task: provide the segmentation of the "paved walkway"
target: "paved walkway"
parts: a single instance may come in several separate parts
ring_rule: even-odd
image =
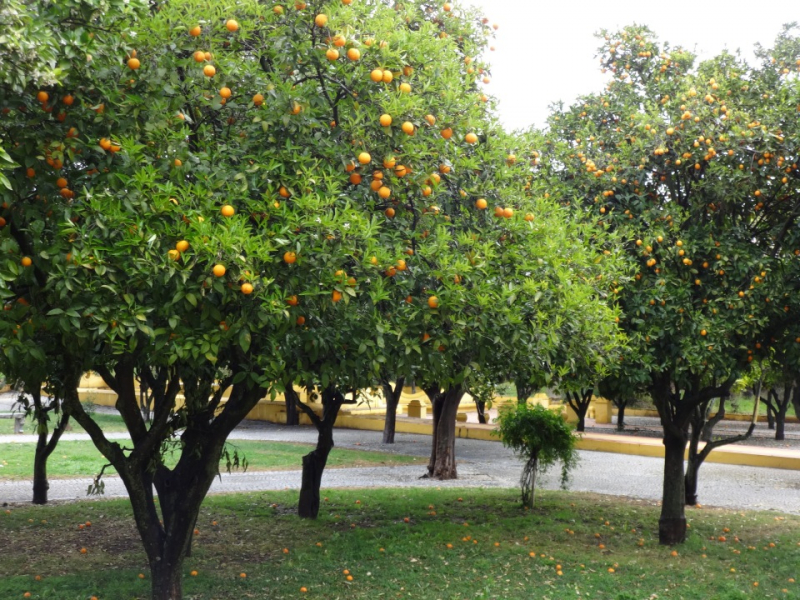
[[[326,469],[322,483],[323,488],[378,487],[516,487],[521,470],[521,463],[499,443],[478,440],[456,439],[459,480],[443,482],[418,478],[425,473],[425,465],[342,469]],[[700,473],[700,501],[705,505],[744,509],[767,509],[800,514],[800,472],[720,464],[704,464]],[[658,501],[661,495],[663,459],[587,451],[580,451],[581,459],[573,474],[570,489]],[[430,449],[430,436],[398,433],[394,446],[382,445],[380,432],[339,429],[334,432],[337,447],[390,452],[427,457]],[[263,491],[300,488],[300,473],[293,471],[222,474],[213,484],[211,493]],[[316,431],[310,427],[291,428],[260,422],[247,422],[230,436],[233,443],[238,439],[286,441],[315,443]],[[51,480],[50,496],[51,500],[73,500],[85,498],[91,478],[62,480]],[[18,482],[0,482],[0,502],[28,502],[31,495],[31,483]],[[125,490],[117,477],[105,477],[106,497],[125,496]],[[541,478],[541,488],[558,489],[558,468]],[[0,445],[9,438],[19,441],[21,436],[0,436]]]

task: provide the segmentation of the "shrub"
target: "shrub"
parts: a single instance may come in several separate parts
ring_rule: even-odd
[[[553,412],[539,405],[529,406],[525,404],[502,410],[496,420],[498,427],[495,433],[500,437],[504,446],[511,448],[526,462],[520,481],[522,496],[522,501],[525,506],[533,506],[536,471],[543,472],[559,460],[562,464],[561,483],[562,487],[566,487],[571,469],[575,466],[578,457],[575,448],[576,437],[573,433],[572,428],[565,422],[560,413]]]

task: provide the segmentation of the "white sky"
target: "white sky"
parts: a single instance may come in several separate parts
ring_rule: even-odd
[[[493,44],[497,51],[487,53],[492,65],[492,81],[485,89],[499,100],[499,117],[508,129],[525,128],[531,125],[544,126],[550,103],[563,100],[567,106],[578,96],[600,90],[605,82],[595,55],[599,42],[593,34],[600,29],[616,30],[633,23],[646,25],[657,34],[659,40],[694,51],[701,59],[713,56],[724,49],[741,50],[744,57],[750,60],[754,43],[759,42],[766,47],[771,47],[783,24],[800,20],[800,0],[727,0],[691,0],[669,3],[646,0],[607,0],[591,2],[583,0],[454,0],[479,7],[491,22],[500,25]]]

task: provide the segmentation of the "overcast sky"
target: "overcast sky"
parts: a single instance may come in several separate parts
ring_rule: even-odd
[[[508,129],[543,126],[551,103],[562,100],[568,105],[579,95],[602,89],[604,82],[595,53],[599,44],[593,33],[603,28],[614,30],[634,23],[647,25],[663,40],[674,46],[680,45],[699,54],[701,58],[713,56],[724,49],[733,50],[740,49],[745,58],[751,58],[754,42],[770,47],[785,22],[800,21],[800,0],[763,0],[756,2],[704,0],[670,3],[641,0],[604,0],[599,2],[556,0],[454,0],[480,7],[489,20],[500,25],[493,43],[497,50],[488,53],[492,66],[492,81],[485,89],[499,99],[499,117]]]

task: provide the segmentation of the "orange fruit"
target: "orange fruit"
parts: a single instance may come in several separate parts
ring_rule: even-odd
[[[224,265],[220,264],[217,264],[213,267],[212,271],[215,277],[222,277],[226,274],[226,269]]]
[[[334,61],[338,59],[339,57],[339,52],[335,49],[333,48],[329,48],[326,52],[326,58],[330,61]]]
[[[233,32],[237,31],[239,29],[239,25],[237,21],[233,19],[229,19],[226,23],[226,27],[228,31]]]
[[[401,127],[402,131],[408,135],[413,135],[415,129],[414,125],[410,122],[407,121],[403,123]]]
[[[378,190],[378,195],[383,199],[387,199],[390,197],[391,193],[391,189],[385,186],[381,186]]]
[[[430,296],[428,299],[428,305],[431,309],[435,309],[438,308],[439,304],[438,299],[436,296]]]
[[[286,251],[283,257],[284,262],[288,264],[293,264],[297,261],[296,253],[292,251]]]
[[[189,30],[189,34],[193,37],[197,37],[201,35],[202,30],[200,26],[198,25]]]
[[[27,168],[26,170],[26,174],[28,178],[32,178],[35,177],[35,170],[32,168]]]
[[[300,592],[302,593],[306,593],[308,591],[306,587],[304,586],[300,588]]]
[[[254,288],[253,288],[252,284],[248,283],[243,283],[240,288],[242,293],[246,295],[248,295],[252,294]]]
[[[168,251],[168,255],[171,260],[176,261],[180,259],[181,253],[176,249],[171,249]]]
[[[231,97],[232,93],[231,89],[228,87],[223,87],[219,90],[219,94],[223,99],[227,99]]]
[[[198,575],[198,571],[194,570],[193,569],[190,573],[191,576],[196,577]]]
[[[298,316],[296,320],[296,324],[299,326],[301,326],[305,324],[305,317],[301,315],[302,316]]]
[[[281,197],[286,198],[290,197],[290,192],[283,186],[281,186],[278,192]]]
[[[427,197],[431,195],[432,191],[432,189],[428,186],[423,186],[422,189],[422,195],[425,197]]]
[[[314,22],[316,26],[321,28],[326,26],[328,21],[328,16],[322,13],[321,13],[317,15],[316,16]]]
[[[347,57],[352,61],[356,61],[360,59],[361,55],[361,54],[359,50],[355,48],[350,48],[347,52]]]
[[[332,293],[332,300],[334,303],[338,303],[342,298],[342,294],[338,290],[334,290]]]
[[[477,135],[471,132],[465,135],[465,141],[470,144],[475,144],[478,140]]]
[[[203,72],[206,77],[212,77],[216,74],[216,70],[214,66],[212,65],[207,65],[203,68]]]
[[[388,70],[384,70],[382,80],[386,83],[391,83],[393,80],[394,76],[392,72]]]
[[[245,572],[241,572],[239,576],[243,579],[247,577],[246,573]]]
[[[181,240],[176,243],[176,249],[180,252],[185,252],[189,247],[189,242],[185,240]]]
[[[524,220],[530,222],[534,220],[534,218],[533,214],[529,213],[527,213],[524,218]]]
[[[365,152],[361,152],[358,156],[358,162],[361,164],[367,164],[371,161],[371,157],[369,153]]]
[[[405,260],[401,259],[399,259],[396,263],[396,267],[398,271],[403,271],[407,269],[407,265]]]
[[[362,181],[362,176],[358,173],[351,173],[349,180],[351,184],[356,185],[360,184]]]
[[[32,264],[32,260],[29,256],[24,256],[21,260],[21,265],[24,267],[30,267]]]
[[[49,98],[49,94],[45,91],[39,91],[36,96],[37,100],[41,103],[43,103],[47,102]]]
[[[204,62],[205,60],[205,53],[199,50],[194,52],[193,57],[196,62]]]
[[[391,116],[387,114],[382,114],[379,120],[381,125],[381,126],[386,127],[390,126],[392,123],[392,118]]]
[[[453,132],[452,128],[447,128],[441,131],[441,135],[444,139],[448,140],[452,137],[453,133]]]
[[[99,146],[100,145],[102,149],[107,150],[111,149],[112,143],[110,140],[106,138],[102,138],[99,142]]]
[[[513,209],[509,208],[504,208],[503,211],[503,216],[506,218],[510,218],[512,217],[514,213]]]
[[[64,188],[68,186],[68,181],[64,178],[58,178],[56,181],[56,186],[59,188]]]
[[[424,117],[426,121],[431,126],[435,125],[436,121],[436,117],[430,114],[429,114]]]
[[[476,208],[480,210],[484,210],[486,209],[488,205],[487,201],[483,198],[479,198],[475,203]]]
[[[179,159],[175,159],[174,162],[174,166],[177,167],[181,167],[182,165],[182,161]]]
[[[223,216],[226,217],[230,217],[234,215],[235,213],[235,208],[230,205],[226,205],[222,206],[220,211]]]
[[[293,295],[286,299],[287,304],[291,306],[296,306],[299,304],[299,300],[297,296]]]
[[[133,70],[137,70],[140,68],[141,64],[138,58],[130,58],[127,62],[128,67]]]
[[[375,82],[381,82],[383,79],[383,70],[379,69],[375,69],[371,71],[370,76],[371,80]]]
[[[394,208],[388,207],[384,212],[385,216],[390,219],[394,218],[396,212]]]
[[[404,82],[400,84],[399,88],[400,92],[405,93],[409,93],[411,92],[411,88],[410,84]]]

